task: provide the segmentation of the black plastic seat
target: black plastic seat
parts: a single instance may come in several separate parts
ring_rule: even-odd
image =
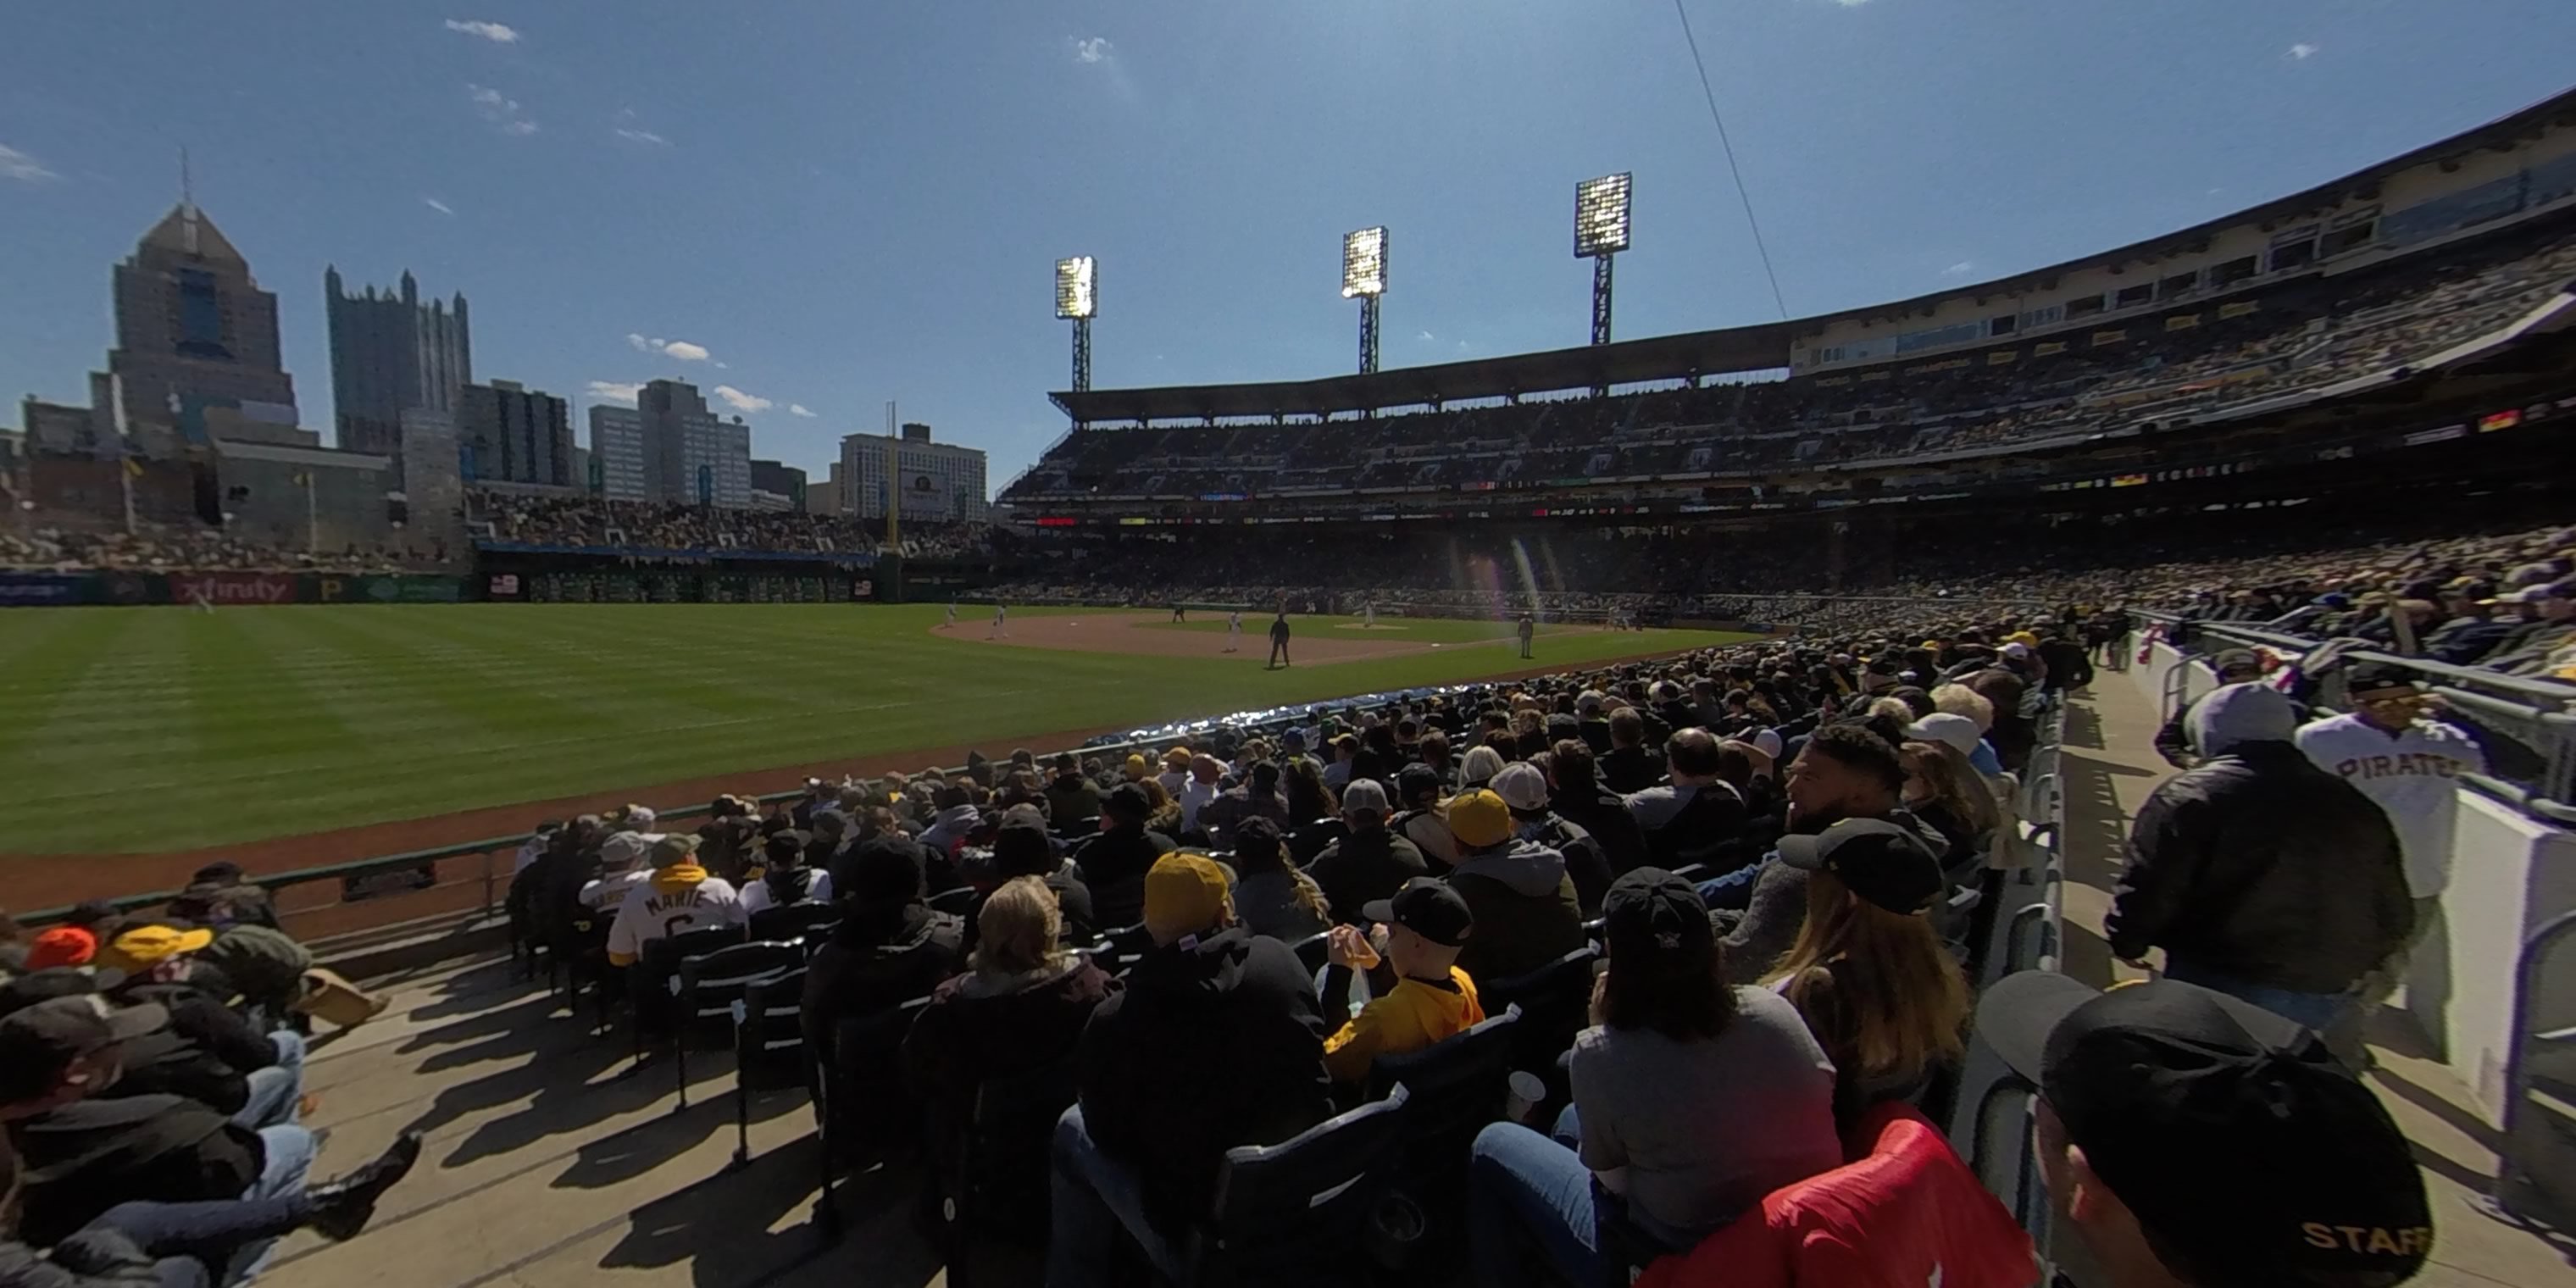
[[[692,1049],[731,1049],[735,1036],[735,1007],[753,982],[804,966],[804,955],[795,944],[770,942],[736,942],[706,954],[683,958],[671,983],[673,998],[672,1053],[679,1094],[678,1110],[687,1108],[687,1053]]]
[[[626,969],[627,987],[634,1019],[634,1060],[640,1066],[649,1040],[666,1036],[675,1024],[678,971],[683,961],[745,942],[741,927],[713,926],[695,929],[644,944],[636,962]]]
[[[1300,825],[1287,837],[1287,854],[1299,868],[1310,864],[1332,844],[1348,835],[1349,827],[1345,820],[1335,817],[1315,819]]]
[[[1319,932],[1290,945],[1309,975],[1323,970],[1329,963],[1329,932]]]
[[[1402,1142],[1409,1091],[1398,1086],[1384,1098],[1337,1116],[1279,1145],[1228,1149],[1218,1169],[1211,1217],[1191,1229],[1178,1250],[1191,1288],[1305,1288],[1352,1279],[1361,1269],[1369,1219],[1392,1182]]]
[[[756,1094],[795,1088],[807,1089],[810,1062],[804,1049],[800,1006],[807,972],[799,952],[793,966],[750,982],[733,1006],[738,1146],[733,1160],[737,1166],[749,1161],[748,1128],[751,1099]]]
[[[1576,1035],[1589,1025],[1591,996],[1600,949],[1590,943],[1526,974],[1479,985],[1479,998],[1490,1015],[1516,1006],[1523,1015],[1516,1034],[1512,1067],[1551,1077],[1556,1058],[1570,1047]]]
[[[838,1222],[832,1189],[842,1161],[859,1157],[863,1150],[898,1150],[918,1141],[918,1120],[909,1107],[900,1065],[900,1048],[915,1018],[930,1000],[926,994],[884,1011],[842,1019],[832,1027],[830,1050],[808,1052],[818,1065],[815,1084],[824,1091],[820,1115],[823,1135],[821,1212],[826,1222]]]
[[[961,1288],[973,1277],[977,1250],[1000,1242],[1022,1248],[1043,1248],[1048,1237],[1051,1200],[1051,1139],[1058,1119],[1076,1100],[1075,1068],[1070,1059],[1036,1069],[983,1080],[977,1087],[970,1117],[956,1140],[930,1140],[931,1168],[948,1277]]]
[[[841,913],[839,905],[825,901],[808,899],[764,908],[752,914],[748,924],[748,939],[755,941],[794,942],[802,940],[811,927],[826,922],[839,920]]]

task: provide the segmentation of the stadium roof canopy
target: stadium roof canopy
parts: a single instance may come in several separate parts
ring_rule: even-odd
[[[1614,343],[1309,380],[1055,393],[1052,401],[1080,422],[1310,415],[1672,379],[1692,373],[1709,374],[1787,367],[1794,324],[1775,324],[1672,335]]]
[[[2255,220],[2290,217],[2372,187],[2392,174],[2420,164],[2454,160],[2475,149],[2549,127],[2576,124],[2576,90],[2570,90],[2493,121],[2317,186],[2193,226],[2100,253],[1934,294],[1782,322],[1311,380],[1057,392],[1050,399],[1080,424],[1301,416],[1551,392],[1788,367],[1795,341],[1841,319],[1898,317],[1961,295],[1999,294],[2076,269],[2153,258],[2186,249],[2228,227]]]

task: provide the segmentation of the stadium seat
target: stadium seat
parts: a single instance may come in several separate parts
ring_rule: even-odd
[[[1402,1142],[1408,1091],[1399,1085],[1384,1098],[1342,1114],[1278,1145],[1228,1149],[1217,1172],[1211,1216],[1188,1232],[1178,1252],[1184,1264],[1181,1281],[1195,1288],[1305,1288],[1352,1279],[1361,1266],[1358,1250],[1366,1245],[1369,1222],[1390,1185]]]
[[[1329,962],[1329,932],[1320,932],[1298,941],[1291,946],[1307,972],[1312,975],[1325,969]]]
[[[634,1039],[633,1055],[636,1067],[642,1066],[648,1039],[661,1036],[672,1029],[679,970],[681,962],[745,942],[740,927],[714,926],[696,929],[646,943],[637,961],[625,970],[633,1017]]]
[[[819,1067],[815,1085],[822,1088],[822,1196],[818,1202],[827,1222],[837,1222],[832,1190],[841,1162],[860,1157],[863,1150],[898,1152],[918,1139],[900,1068],[900,1047],[914,1020],[930,999],[926,994],[886,1011],[844,1019],[833,1028],[830,1050],[811,1053]]]
[[[669,985],[673,1000],[672,1053],[679,1096],[675,1111],[687,1108],[687,1052],[693,1048],[731,1047],[734,1035],[734,1008],[752,982],[803,966],[804,957],[796,944],[737,941],[702,955],[683,957]]]
[[[1559,1092],[1556,1062],[1588,1024],[1594,977],[1602,954],[1598,946],[1589,943],[1534,971],[1479,986],[1479,998],[1489,1012],[1517,1008],[1523,1017],[1516,1028],[1512,1068],[1537,1073]]]
[[[751,1098],[756,1094],[790,1088],[808,1088],[807,1071],[810,1062],[805,1055],[800,1016],[806,968],[800,964],[752,981],[733,1005],[738,1144],[733,1163],[738,1166],[749,1161],[748,1131]]]
[[[1944,1288],[2028,1288],[2039,1276],[2031,1239],[1959,1159],[1932,1124],[1909,1106],[1889,1104],[1871,1111],[1846,1143],[1857,1157],[1845,1166],[1770,1193],[1758,1209],[1702,1241],[1689,1252],[1655,1258],[1633,1281],[1633,1288],[1788,1288],[1792,1285],[1940,1285]],[[1628,1275],[1615,1267],[1609,1277],[1630,1283]]]
[[[1401,1155],[1395,1166],[1396,1182],[1421,1211],[1434,1248],[1463,1237],[1466,1176],[1475,1136],[1487,1126],[1503,1118],[1522,1012],[1514,1006],[1426,1049],[1376,1059],[1369,1074],[1372,1093],[1389,1097],[1399,1085],[1408,1093],[1401,1129]]]
[[[837,921],[841,916],[839,905],[825,901],[808,899],[788,904],[766,907],[752,914],[748,924],[748,938],[754,941],[799,942],[805,938],[809,929],[822,923]]]
[[[1322,818],[1301,824],[1287,837],[1287,851],[1291,861],[1301,868],[1313,862],[1330,845],[1348,835],[1348,824],[1340,818]]]
[[[930,1141],[931,1169],[948,1281],[962,1288],[973,1279],[977,1250],[999,1242],[1021,1247],[1043,1247],[1048,1233],[1050,1205],[1050,1143],[1057,1120],[1076,1101],[1075,1071],[1070,1060],[1024,1072],[987,1079],[977,1086],[972,1113],[961,1139]]]

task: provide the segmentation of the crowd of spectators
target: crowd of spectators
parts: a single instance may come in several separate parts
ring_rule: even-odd
[[[1383,1092],[1380,1064],[1426,1051],[1490,1018],[1503,994],[1595,942],[1607,949],[1587,1017],[1563,1032],[1558,1081],[1477,1136],[1461,1165],[1466,1248],[1480,1284],[1627,1282],[1627,1267],[1709,1245],[1778,1192],[1838,1170],[1896,1107],[1935,1097],[1960,1066],[1973,1005],[1967,968],[1991,864],[2049,708],[2090,681],[2105,641],[2091,620],[1954,605],[1883,605],[1871,626],[1383,703],[1325,706],[1259,725],[1223,725],[1145,748],[968,758],[964,768],[825,782],[767,808],[729,796],[691,833],[632,806],[543,830],[523,854],[509,903],[524,937],[543,942],[571,922],[607,922],[606,962],[630,969],[661,938],[806,907],[832,908],[801,988],[805,1041],[825,1049],[874,1017],[904,1013],[891,1077],[863,1112],[885,1133],[917,1135],[934,1161],[968,1156],[980,1086],[1068,1069],[1072,1107],[1055,1126],[1051,1184],[989,1182],[1016,1194],[1052,1189],[1044,1240],[1050,1285],[1112,1282],[1123,1245],[1174,1276],[1227,1147],[1282,1142]],[[2085,990],[2015,1005],[1999,1022],[2031,1039],[2010,1054],[2053,1101],[2041,1165],[2072,1184],[2096,1148],[2157,1157],[2095,1116],[2085,1076],[2153,1088],[2159,1036],[2284,1059],[2305,1115],[2344,1133],[2370,1213],[2411,1234],[2370,1264],[2394,1283],[2419,1266],[2428,1215],[2397,1130],[2323,1041],[2414,929],[2383,807],[2301,757],[2279,692],[2222,700],[2195,734],[2205,776],[2176,789],[2249,811],[2264,782],[2295,786],[2346,849],[2265,848],[2243,909],[2193,883],[2215,841],[2151,808],[2113,914],[2124,956],[2167,949],[2178,979],[2096,1003]],[[2190,1230],[2126,1168],[2076,1228],[2141,1275],[2158,1264],[2179,1278],[2235,1235]],[[1998,1207],[1957,1210],[1950,1236],[2005,1270],[1959,1280],[2004,1285],[2030,1270],[2027,1245]],[[2044,1029],[2066,1011],[2134,1031],[2126,1063],[2078,1075]],[[2191,1133],[2189,1168],[2247,1166],[2274,1184],[2315,1179],[2256,1154],[2270,1136]],[[2316,903],[2302,926],[2273,910],[2294,895]],[[2323,1282],[2291,1251],[2279,1282]],[[2150,1093],[2125,1112],[2189,1117]]]
[[[614,500],[589,497],[534,497],[480,493],[469,518],[478,536],[491,541],[580,548],[633,548],[717,553],[884,554],[883,521],[829,514],[707,507],[675,503]],[[914,558],[975,558],[990,555],[994,529],[984,524],[908,523],[901,529],[901,553]]]
[[[352,545],[317,551],[285,548],[242,539],[217,528],[138,522],[130,533],[120,528],[42,526],[0,533],[0,570],[35,572],[125,571],[130,572],[293,572],[394,573],[447,569],[452,554],[441,541],[419,546]]]
[[[104,904],[82,905],[68,920],[32,934],[0,916],[0,1252],[0,1282],[15,1288],[202,1287],[248,1283],[268,1263],[281,1236],[306,1228],[338,1241],[358,1236],[381,1198],[417,1162],[423,1138],[406,1131],[380,1156],[327,1183],[311,1179],[323,1142],[301,1123],[317,1103],[305,1085],[304,1057],[315,1021],[343,1029],[372,1019],[387,1004],[315,965],[306,948],[282,931],[272,902],[233,864],[204,867],[180,896],[158,911],[122,915]]]
[[[1734,471],[1767,471],[1891,460],[2080,433],[2310,389],[2413,362],[2514,321],[2560,290],[2576,270],[2576,237],[2555,221],[2345,277],[2308,279],[2265,292],[2254,311],[2209,321],[2204,303],[2179,307],[2195,324],[2168,330],[2161,314],[2105,320],[2095,329],[2121,332],[2118,342],[2093,343],[2090,330],[2070,333],[2067,351],[1995,363],[1971,349],[1958,365],[1907,358],[1896,365],[1948,367],[1905,374],[1886,368],[1822,371],[1776,381],[1682,387],[1601,399],[1573,398],[1318,423],[1077,430],[1006,491],[1004,500],[1031,505],[1085,495],[1202,496],[1428,487],[1460,488]]]
[[[2528,507],[2500,505],[2477,519],[2429,511],[2341,521],[2292,510],[2129,517],[2117,523],[2060,525],[2036,543],[2020,531],[1941,525],[1936,540],[1897,530],[1853,559],[1834,591],[1823,544],[1716,530],[1495,532],[1490,535],[1347,524],[1195,531],[1187,542],[1136,540],[1062,550],[1035,578],[991,589],[1004,602],[1074,601],[1156,607],[1174,604],[1246,604],[1305,612],[1511,618],[1526,610],[1554,620],[1648,624],[1687,619],[1753,622],[1830,634],[1866,625],[1888,612],[1886,600],[1951,601],[1962,605],[2147,609],[2276,627],[2318,639],[2350,635],[2380,646],[2402,645],[2388,619],[2392,602],[2411,618],[2412,647],[2439,661],[2483,665],[2518,675],[2572,678],[2569,595],[2576,587],[2576,527],[2532,522]]]

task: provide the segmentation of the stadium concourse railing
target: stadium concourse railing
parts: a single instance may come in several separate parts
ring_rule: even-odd
[[[2062,958],[2065,808],[2060,762],[2065,710],[2062,703],[2043,712],[2031,760],[2003,797],[2005,815],[1988,855],[1984,900],[1992,910],[1981,940],[1971,946],[1972,986],[1979,992],[2006,976],[2028,970],[2059,971]],[[2030,1234],[2044,1264],[2052,1264],[2052,1207],[2032,1155],[2030,1112],[2036,1088],[2010,1070],[1974,1030],[1945,1126],[1949,1139],[1988,1190],[1997,1196]],[[2043,1282],[2055,1282],[2053,1268]]]
[[[2451,881],[2441,898],[2441,923],[2414,955],[2407,981],[2408,1008],[2423,1025],[2437,1057],[2461,1080],[2496,1137],[2501,1171],[2495,1199],[2509,1213],[2563,1230],[2576,1229],[2576,950],[2576,723],[2576,685],[2512,676],[2367,648],[2336,647],[2342,667],[2305,666],[2328,644],[2244,623],[2201,622],[2153,613],[2140,615],[2156,627],[2131,675],[2167,718],[2218,684],[2207,658],[2222,648],[2267,649],[2306,678],[2323,669],[2311,699],[2321,712],[2342,706],[2344,675],[2353,662],[2389,662],[2414,670],[2447,705],[2446,717],[2477,732],[2492,772],[2460,774]]]

